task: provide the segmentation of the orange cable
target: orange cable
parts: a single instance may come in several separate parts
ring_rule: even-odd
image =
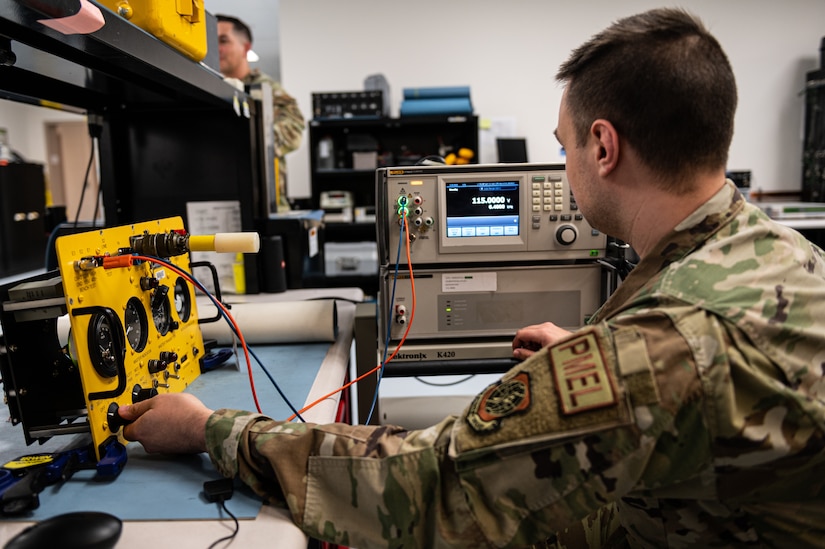
[[[219,300],[214,299],[213,302],[224,314],[234,328],[243,349],[248,371],[248,375],[250,382],[250,387],[257,412],[262,414],[256,391],[252,369],[252,365],[247,344],[239,327],[229,311]],[[166,266],[170,268],[194,286],[200,286],[187,273],[170,262],[162,261],[147,256],[133,255],[132,258],[147,261],[151,263]]]
[[[379,364],[374,368],[340,387],[322,396],[299,410],[299,415],[330,397],[348,388],[367,377],[380,370],[394,358],[405,342],[411,328],[415,314],[416,305],[417,305],[409,238],[405,238],[405,249],[409,269],[412,298],[412,305],[410,313],[410,321],[400,341],[390,356],[383,363]],[[409,229],[406,214],[404,217],[405,234],[408,234]],[[285,421],[292,421],[297,416],[294,414]]]

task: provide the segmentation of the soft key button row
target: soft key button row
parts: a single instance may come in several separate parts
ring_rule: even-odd
[[[561,176],[554,176],[534,175],[532,178],[532,212],[545,212],[560,211],[564,209],[564,185]]]

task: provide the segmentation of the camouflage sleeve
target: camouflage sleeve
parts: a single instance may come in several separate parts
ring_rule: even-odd
[[[688,478],[707,465],[709,452],[707,429],[702,418],[701,382],[693,365],[692,351],[666,316],[652,312],[647,317],[636,315],[632,326],[599,324],[580,331],[566,340],[539,353],[505,375],[500,383],[480,394],[466,412],[465,421],[456,424],[450,452],[479,527],[495,546],[516,547],[584,527],[588,545],[558,545],[573,547],[603,547],[617,525],[606,528],[593,518],[625,494]],[[677,468],[663,451],[662,440],[675,440],[677,436],[696,440],[696,451],[680,457]],[[521,400],[508,396],[525,393]]]
[[[700,389],[688,347],[674,330],[663,330],[661,316],[648,328],[612,328],[602,324],[577,333],[561,344],[537,353],[479,394],[460,417],[451,417],[427,429],[412,432],[392,425],[379,427],[282,423],[254,414],[225,410],[214,413],[207,426],[207,440],[213,462],[225,476],[238,476],[268,501],[288,506],[296,523],[311,536],[355,547],[520,547],[544,539],[592,514],[634,488],[671,480],[668,475],[688,474],[706,460],[701,449],[686,454],[675,470],[666,458],[656,459],[657,442],[664,434],[705,432],[695,395]],[[674,360],[654,365],[649,357],[666,352]]]
[[[281,159],[288,153],[295,150],[300,146],[305,126],[305,119],[299,108],[297,101],[291,96],[277,83],[271,83],[272,87],[274,125],[275,155]]]
[[[348,546],[364,547],[385,546],[391,539],[411,548],[431,546],[428,540],[447,539],[458,545],[481,547],[488,545],[473,524],[473,519],[454,476],[442,474],[440,470],[447,462],[447,443],[454,418],[448,418],[438,425],[424,431],[407,431],[395,426],[373,427],[338,424],[323,425],[280,422],[246,412],[219,410],[210,418],[207,429],[207,445],[215,465],[225,477],[237,476],[270,503],[288,506],[295,522],[310,536]]]

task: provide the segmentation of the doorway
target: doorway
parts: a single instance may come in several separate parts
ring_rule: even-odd
[[[68,222],[80,221],[95,222],[100,225],[104,216],[102,204],[100,201],[97,156],[92,157],[92,141],[86,121],[58,121],[45,123],[48,185],[51,201],[49,205],[65,206]]]

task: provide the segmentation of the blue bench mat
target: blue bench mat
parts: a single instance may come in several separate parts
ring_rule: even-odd
[[[29,514],[0,520],[42,520],[58,514],[75,511],[105,511],[125,520],[185,520],[226,518],[217,505],[206,501],[202,494],[202,483],[219,477],[207,455],[172,456],[147,454],[137,442],[127,445],[128,460],[121,474],[113,481],[101,482],[94,479],[95,471],[78,471],[67,481],[49,486],[40,494],[40,507]],[[294,345],[261,346],[252,348],[296,408],[303,406],[320,366],[330,347],[330,342]],[[202,374],[186,389],[199,397],[210,408],[232,408],[255,411],[245,359],[239,348],[240,370],[236,369],[234,359],[230,359],[226,365]],[[13,426],[7,421],[0,424],[0,453],[4,463],[21,455],[55,451],[68,447],[64,436],[54,437],[43,445],[26,446],[21,425]],[[252,358],[254,380],[262,412],[276,419],[286,419],[293,413]],[[254,518],[260,510],[261,500],[249,489],[236,481],[236,490],[231,500],[226,502],[228,509],[240,519]]]

